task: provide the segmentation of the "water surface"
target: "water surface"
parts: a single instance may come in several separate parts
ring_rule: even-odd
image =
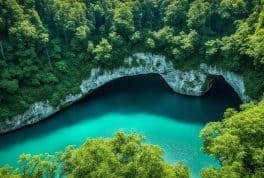
[[[240,100],[234,92],[223,80],[219,80],[205,96],[201,97],[193,97],[180,95],[175,93],[170,89],[162,78],[155,74],[123,78],[109,83],[97,90],[89,96],[71,107],[39,123],[5,135],[0,136],[0,166],[7,164],[16,165],[17,158],[22,153],[28,153],[35,154],[44,152],[53,153],[61,150],[70,144],[81,145],[87,138],[104,137],[108,137],[113,135],[116,131],[121,130],[128,132],[134,131],[146,135],[146,143],[156,144],[160,145],[164,150],[164,158],[171,163],[179,161],[183,161],[190,167],[193,177],[198,177],[200,168],[211,165],[218,166],[217,161],[201,152],[200,150],[202,143],[198,136],[200,131],[207,122],[214,121],[222,119],[223,112],[228,107],[236,107],[240,104]]]

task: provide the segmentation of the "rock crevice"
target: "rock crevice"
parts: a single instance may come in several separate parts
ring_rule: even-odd
[[[132,56],[125,59],[125,67],[121,67],[110,71],[104,71],[99,68],[93,69],[89,78],[83,81],[80,87],[82,93],[74,95],[68,95],[65,99],[61,100],[60,104],[56,107],[51,106],[48,101],[35,103],[24,113],[8,119],[4,122],[0,122],[0,133],[5,133],[37,122],[48,117],[57,112],[66,105],[68,105],[77,101],[84,97],[92,91],[110,81],[123,77],[154,73],[161,75],[167,83],[175,92],[186,95],[195,96],[200,96],[206,93],[211,87],[216,76],[222,76],[230,86],[232,86],[235,92],[236,92],[243,102],[249,101],[249,97],[246,95],[244,82],[242,77],[232,72],[221,70],[214,66],[209,66],[202,63],[198,69],[187,71],[176,70],[171,62],[167,62],[164,56],[144,53],[137,53]]]

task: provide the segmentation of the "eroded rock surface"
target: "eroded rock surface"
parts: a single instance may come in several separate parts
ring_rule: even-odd
[[[35,103],[24,113],[11,118],[5,121],[0,123],[0,133],[5,133],[37,122],[48,117],[57,112],[64,106],[75,102],[84,97],[95,89],[105,84],[106,83],[119,78],[127,76],[131,76],[154,73],[161,75],[168,84],[175,92],[186,95],[195,96],[200,96],[206,93],[211,87],[216,76],[222,76],[230,86],[232,86],[243,102],[249,101],[249,97],[246,95],[244,82],[242,77],[232,72],[221,70],[214,66],[209,66],[205,64],[201,64],[199,69],[188,71],[181,71],[174,68],[172,63],[165,60],[165,57],[160,55],[155,55],[144,53],[137,53],[130,57],[126,58],[125,61],[126,67],[122,67],[109,71],[104,71],[99,68],[93,69],[89,78],[83,81],[80,87],[82,93],[74,95],[70,94],[65,99],[61,100],[60,104],[56,107],[51,106],[48,101]]]

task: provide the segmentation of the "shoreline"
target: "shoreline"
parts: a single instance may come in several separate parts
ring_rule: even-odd
[[[100,68],[92,69],[90,77],[86,80],[83,80],[80,87],[81,93],[73,95],[71,94],[62,100],[59,105],[55,107],[50,105],[48,101],[43,101],[32,104],[30,108],[23,113],[6,120],[0,124],[0,134],[4,134],[8,132],[14,131],[23,127],[34,124],[44,119],[46,119],[58,112],[70,106],[76,102],[82,99],[101,86],[116,79],[128,76],[134,76],[142,74],[149,74],[154,73],[160,75],[172,89],[174,92],[185,95],[194,96],[202,96],[210,89],[217,77],[222,76],[225,80],[235,91],[244,103],[249,101],[250,99],[245,92],[245,85],[242,77],[232,72],[222,70],[205,64],[201,64],[199,69],[195,70],[191,70],[187,72],[174,69],[172,62],[167,62],[164,56],[149,54],[151,53],[136,53],[130,57],[126,58],[125,63],[130,67],[121,67],[111,71],[101,70]],[[137,64],[136,66],[132,66],[132,62]]]

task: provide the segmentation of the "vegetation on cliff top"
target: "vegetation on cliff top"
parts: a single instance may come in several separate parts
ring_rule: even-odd
[[[175,68],[187,69],[203,62],[219,66],[219,67],[239,73],[245,77],[247,92],[252,98],[257,99],[263,94],[264,86],[264,19],[263,0],[221,0],[217,1],[203,0],[114,0],[106,0],[102,1],[90,0],[0,0],[0,120],[8,118],[24,111],[34,102],[48,99],[54,106],[69,93],[77,93],[82,79],[88,77],[91,68],[100,67],[110,69],[122,65],[124,57],[138,51],[146,51],[165,55],[169,60],[173,61]]]

